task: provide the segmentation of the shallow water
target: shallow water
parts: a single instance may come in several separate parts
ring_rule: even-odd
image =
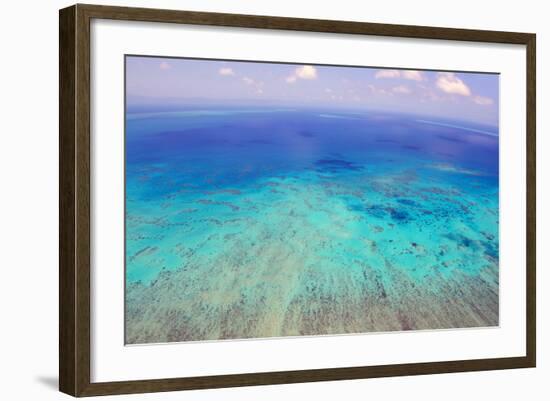
[[[456,122],[401,115],[305,110],[217,110],[174,113],[128,114],[126,140],[126,343],[139,343],[368,332],[494,326],[498,323],[498,133],[494,128]]]

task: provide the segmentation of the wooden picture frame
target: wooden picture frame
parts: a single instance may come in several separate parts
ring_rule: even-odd
[[[535,34],[381,24],[355,22],[196,12],[86,5],[79,4],[60,10],[59,23],[60,68],[59,73],[60,174],[59,211],[60,221],[59,253],[60,257],[59,328],[59,391],[75,396],[86,396],[198,389],[369,378],[534,367],[536,359],[535,192],[535,123],[536,119],[535,100],[535,53],[536,39]],[[250,28],[415,38],[514,44],[524,45],[526,49],[527,93],[526,137],[527,141],[527,212],[526,243],[527,257],[525,263],[526,285],[526,356],[513,357],[389,365],[255,373],[111,382],[91,382],[90,375],[91,354],[90,303],[90,212],[91,208],[90,183],[90,20],[101,19]]]

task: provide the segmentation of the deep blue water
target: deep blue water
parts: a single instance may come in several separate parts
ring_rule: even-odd
[[[162,191],[163,186],[169,192],[172,185],[181,180],[201,186],[236,184],[266,175],[283,174],[304,170],[324,171],[368,169],[381,164],[391,170],[417,163],[440,163],[484,173],[483,180],[498,186],[498,137],[461,129],[420,122],[415,117],[384,114],[364,114],[324,113],[317,111],[241,112],[230,110],[211,115],[191,111],[189,115],[162,113],[142,118],[137,114],[128,120],[126,143],[127,177],[130,184],[156,165],[171,165],[172,169],[160,176],[154,191]],[[497,129],[460,122],[461,126],[498,133]],[[433,120],[441,123],[458,124],[452,121]],[[462,179],[452,176],[447,179]]]

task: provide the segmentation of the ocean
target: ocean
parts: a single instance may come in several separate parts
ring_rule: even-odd
[[[497,326],[499,322],[499,128],[421,116],[362,111],[267,108],[219,108],[176,111],[137,111],[126,114],[126,212],[126,344],[343,334]]]

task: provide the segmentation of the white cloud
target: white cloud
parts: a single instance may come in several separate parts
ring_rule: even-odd
[[[293,83],[300,79],[308,80],[312,80],[317,78],[317,71],[315,67],[308,65],[304,65],[299,67],[294,70],[293,74],[287,77],[286,80],[287,83]]]
[[[164,61],[159,64],[159,68],[162,70],[167,70],[171,69],[171,66],[168,62],[164,62]]]
[[[235,75],[234,71],[231,68],[227,67],[223,67],[218,70],[219,74],[223,76],[230,76]]]
[[[424,77],[421,71],[413,70],[396,70],[386,69],[384,70],[378,70],[375,75],[375,79],[395,79],[399,78],[409,80],[419,81],[423,81]]]
[[[424,78],[421,71],[413,70],[405,70],[401,71],[402,78],[409,80],[420,81],[424,80]]]
[[[295,73],[298,78],[309,80],[318,78],[317,77],[317,71],[314,66],[307,65],[303,65],[305,66],[300,67],[295,70]]]
[[[407,86],[403,85],[400,85],[395,87],[391,89],[394,93],[405,94],[410,94],[411,92],[411,91]]]
[[[255,93],[260,95],[264,93],[264,82],[260,81],[257,81],[249,77],[243,77],[242,80],[247,86],[253,88]]]
[[[493,104],[493,100],[490,98],[482,96],[476,95],[475,97],[474,95],[473,101],[477,104],[487,106],[487,105],[491,105]]]
[[[391,78],[399,78],[400,76],[400,72],[397,70],[380,70],[376,72],[375,77],[376,79]]]
[[[440,72],[436,82],[436,86],[441,90],[446,93],[453,94],[457,94],[463,96],[470,96],[471,92],[470,88],[459,78],[453,73],[447,72]]]

